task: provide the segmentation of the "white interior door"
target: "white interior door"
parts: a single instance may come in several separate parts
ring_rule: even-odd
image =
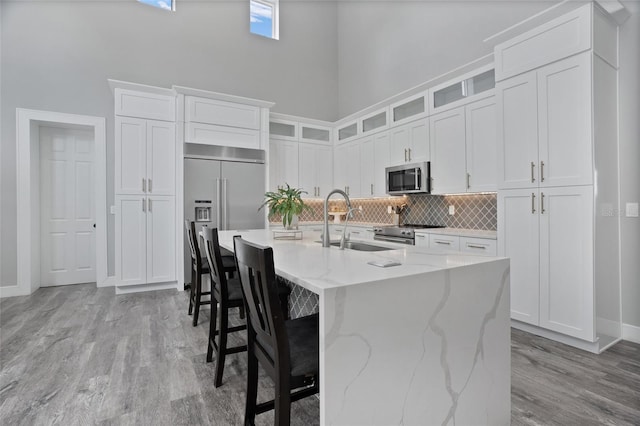
[[[65,285],[96,281],[95,254],[95,234],[94,230],[95,216],[94,187],[94,149],[93,132],[88,130],[48,127],[40,127],[40,201],[41,233],[41,286]]]

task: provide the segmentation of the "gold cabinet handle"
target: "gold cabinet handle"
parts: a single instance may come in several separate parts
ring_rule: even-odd
[[[148,181],[148,192],[151,193],[152,191],[152,179],[149,178]]]
[[[370,194],[373,195],[374,193],[373,184],[370,184]]]
[[[411,148],[408,148],[408,153],[409,161],[411,161]]]
[[[152,199],[148,199],[148,212],[152,212]]]
[[[534,214],[535,214],[536,210],[535,209],[535,193],[532,193],[531,196],[531,213]]]
[[[541,161],[540,164],[540,181],[543,182],[544,182],[544,165],[545,165],[543,161]]]
[[[544,202],[544,197],[545,197],[543,192],[541,192],[541,214],[543,214],[545,213]]]
[[[142,178],[142,191],[146,193],[146,179],[144,178]]]
[[[146,212],[145,204],[145,200],[146,199],[142,198],[142,211],[145,212]]]
[[[409,161],[407,159],[407,150],[405,147],[404,152],[404,158],[405,162]]]
[[[467,182],[467,189],[470,189],[470,174],[468,173],[466,174]]]
[[[535,163],[533,162],[531,162],[531,181],[532,183],[535,182],[535,178],[534,173]]]

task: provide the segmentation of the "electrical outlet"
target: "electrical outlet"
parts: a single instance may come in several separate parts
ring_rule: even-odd
[[[454,205],[450,205],[448,209],[449,215],[454,215],[455,213],[455,209]]]
[[[391,214],[392,212],[392,206],[389,205],[387,209],[388,214]]]
[[[638,217],[639,215],[639,204],[637,203],[626,203],[626,217]]]

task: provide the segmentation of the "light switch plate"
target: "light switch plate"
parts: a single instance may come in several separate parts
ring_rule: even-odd
[[[626,203],[626,217],[638,217],[639,215],[639,204],[637,203]]]
[[[454,205],[449,205],[448,209],[449,215],[454,215],[455,213],[455,209]]]

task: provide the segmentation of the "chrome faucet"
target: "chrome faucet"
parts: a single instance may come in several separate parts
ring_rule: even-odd
[[[361,206],[357,208],[348,208],[348,212],[347,212],[340,243],[340,247],[339,245],[340,250],[344,250],[346,242],[346,241],[350,238],[346,237],[346,231],[349,218],[353,218],[353,212],[358,210],[361,214],[362,212],[362,208]]]
[[[341,194],[345,198],[348,210],[351,210],[351,205],[350,200],[347,194],[343,191],[339,189],[334,189],[325,197],[323,209],[324,211],[324,222],[322,238],[322,247],[330,247],[330,238],[328,220],[328,203],[329,199],[332,195],[336,193]],[[343,237],[344,240],[344,234]]]

